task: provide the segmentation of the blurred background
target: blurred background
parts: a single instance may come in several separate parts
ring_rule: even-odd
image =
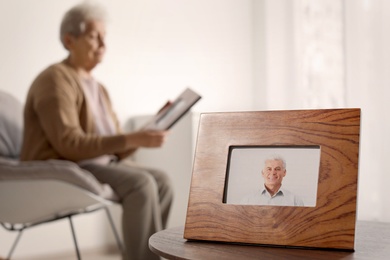
[[[173,99],[186,87],[190,87],[202,95],[202,99],[187,117],[175,127],[162,159],[160,151],[141,151],[137,160],[174,172],[177,199],[169,226],[184,225],[191,173],[198,114],[202,112],[332,108],[362,108],[358,204],[358,219],[390,222],[390,209],[388,205],[390,173],[385,172],[387,157],[390,153],[390,122],[386,105],[390,99],[390,1],[384,0],[166,0],[100,0],[110,14],[107,29],[107,52],[104,62],[95,70],[95,76],[108,88],[116,110],[123,125],[129,128],[140,125],[145,116],[155,113],[168,99]],[[64,13],[79,0],[0,0],[0,89],[7,91],[24,103],[29,86],[38,73],[51,64],[65,58],[66,53],[59,41],[59,23]],[[69,227],[64,223],[38,227],[26,232],[15,253],[15,257],[49,254],[73,250]],[[113,243],[103,216],[96,213],[91,216],[81,217],[78,224],[81,248],[101,248]],[[6,255],[15,235],[0,229],[0,255]],[[178,147],[184,141],[186,147]]]

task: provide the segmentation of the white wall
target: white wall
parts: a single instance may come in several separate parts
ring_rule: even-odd
[[[390,211],[388,199],[390,195],[389,185],[390,181],[390,175],[387,171],[387,162],[390,151],[390,125],[388,105],[390,98],[390,2],[386,0],[346,0],[346,43],[347,67],[348,106],[362,107],[362,121],[361,150],[359,194],[359,216],[363,219],[369,219],[390,222]]]
[[[109,90],[119,117],[124,125],[131,117],[143,114],[153,114],[169,99],[175,98],[185,87],[190,86],[204,97],[195,107],[193,111],[216,111],[251,110],[253,102],[252,89],[253,85],[252,60],[253,45],[252,0],[163,0],[125,0],[105,1],[100,2],[107,8],[110,18],[107,37],[107,54],[105,60],[95,71],[95,76],[105,84]],[[0,54],[0,88],[14,94],[20,101],[24,101],[30,84],[36,75],[49,64],[62,60],[66,55],[59,41],[58,32],[59,23],[64,12],[79,1],[73,0],[0,0],[0,31],[2,35]],[[24,235],[14,256],[21,256],[73,250],[68,223],[63,222],[35,228]],[[99,246],[107,242],[106,236],[111,236],[110,231],[97,229],[99,226],[107,224],[99,212],[91,215],[74,219],[78,230],[80,246],[84,249]],[[9,234],[0,228],[0,255],[6,255],[15,234]],[[180,217],[173,225],[181,225],[186,211],[185,207],[181,209],[174,205]],[[184,175],[177,184],[185,188],[189,181]],[[183,204],[183,199],[176,199],[177,203]],[[189,194],[175,194],[184,197]],[[191,175],[190,171],[182,174]]]

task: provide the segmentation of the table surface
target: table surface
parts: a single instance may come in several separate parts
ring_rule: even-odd
[[[272,260],[289,259],[332,260],[340,259],[345,260],[355,259],[364,260],[385,260],[390,259],[390,223],[359,221],[357,223],[355,239],[355,252],[349,252],[332,250],[292,248],[272,247],[252,245],[243,245],[214,242],[196,241],[183,239],[184,227],[177,227],[168,229],[158,232],[150,237],[149,242],[150,249],[156,254],[167,259],[211,259],[215,260],[222,259],[227,260],[232,259],[236,260],[253,259],[263,259]]]

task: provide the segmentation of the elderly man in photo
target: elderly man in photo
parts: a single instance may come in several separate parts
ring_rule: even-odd
[[[283,187],[282,184],[283,179],[286,175],[286,163],[284,159],[280,156],[274,156],[267,158],[264,162],[264,167],[262,171],[262,176],[264,180],[264,187],[252,194],[246,197],[242,200],[242,204],[255,205],[263,205],[286,206],[304,206],[303,201],[297,196]]]

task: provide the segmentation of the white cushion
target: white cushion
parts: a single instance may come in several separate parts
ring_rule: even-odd
[[[0,90],[0,156],[15,158],[19,158],[22,143],[23,127],[23,106],[17,99],[10,95]]]

